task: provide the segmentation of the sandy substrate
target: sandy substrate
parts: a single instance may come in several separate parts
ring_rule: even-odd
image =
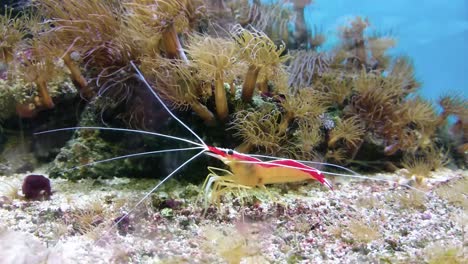
[[[199,194],[199,186],[170,183],[139,206],[127,218],[114,228],[110,228],[120,216],[131,210],[155,181],[139,181],[124,179],[104,181],[83,181],[75,183],[59,179],[52,179],[54,193],[49,201],[27,201],[14,194],[26,175],[0,176],[0,263],[410,263],[439,263],[444,260],[468,261],[466,233],[468,171],[443,170],[433,173],[425,194],[389,183],[374,181],[335,182],[336,191],[329,191],[314,183],[289,184],[270,187],[269,192],[254,190],[242,192],[242,200],[229,195],[217,206],[204,207]],[[396,179],[398,175],[382,175],[374,177]]]

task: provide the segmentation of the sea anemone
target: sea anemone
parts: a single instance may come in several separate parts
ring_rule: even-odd
[[[94,94],[94,93],[88,86],[88,82],[85,77],[81,74],[81,71],[79,67],[76,63],[76,59],[73,59],[71,54],[67,51],[62,57],[65,64],[68,68],[70,71],[71,79],[74,81],[81,91],[82,95],[86,98],[91,98]]]
[[[398,150],[405,149],[418,148],[420,143],[421,133],[416,130],[414,124],[424,126],[426,135],[431,136],[434,130],[430,127],[432,123],[430,119],[433,117],[430,106],[418,99],[405,101],[408,91],[404,88],[402,79],[394,77],[385,77],[378,73],[368,73],[361,69],[361,73],[352,81],[354,95],[350,99],[350,105],[344,108],[346,115],[357,115],[367,131],[371,131],[373,135],[385,142],[384,151],[386,155],[394,155]],[[413,107],[417,107],[419,112],[414,114]],[[428,136],[423,136],[425,142]]]
[[[441,124],[446,120],[449,115],[454,115],[459,116],[459,120],[461,116],[466,118],[468,115],[468,100],[464,99],[462,95],[458,94],[450,94],[442,96],[439,100],[439,105],[442,107],[443,111],[440,116],[439,119],[439,124]]]
[[[313,86],[314,81],[321,77],[325,74],[330,70],[330,59],[327,54],[320,52],[303,50],[291,51],[291,59],[288,66],[287,71],[289,74],[289,86],[296,90],[306,87]]]
[[[187,4],[191,1],[161,0],[137,0],[124,3],[124,5],[135,21],[142,27],[150,28],[156,33],[160,33],[163,44],[167,57],[171,59],[180,59],[187,63],[189,62],[184,52],[177,33],[189,28],[189,19],[187,11]]]
[[[392,48],[396,45],[396,41],[393,38],[389,37],[383,37],[376,35],[374,35],[368,39],[368,46],[373,60],[375,60],[375,64],[373,68],[384,69],[388,67],[391,60],[390,56],[387,56],[386,53],[388,49]]]
[[[336,108],[341,109],[348,103],[353,91],[352,79],[348,78],[343,74],[336,71],[330,71],[332,72],[325,73],[318,79],[313,83],[312,87],[317,90],[321,92],[324,96],[324,100],[328,102],[332,106]]]
[[[27,51],[23,53],[23,62],[21,66],[22,77],[29,82],[35,83],[37,87],[39,94],[40,98],[40,102],[36,102],[37,106],[42,107],[42,106],[50,109],[54,107],[54,104],[48,90],[47,86],[47,82],[55,76],[57,72],[57,70],[52,60],[48,57],[44,57],[41,55],[41,51],[40,47],[36,46]]]
[[[50,28],[45,32],[40,34],[41,38],[47,38],[56,55],[64,59],[65,64],[70,70],[71,76],[84,96],[89,99],[93,94],[81,72],[74,57],[77,55],[87,64],[98,66],[102,69],[112,65],[117,65],[126,64],[128,61],[122,63],[119,54],[125,54],[116,43],[115,38],[119,36],[121,24],[118,18],[119,5],[110,1],[99,1],[95,0],[87,1],[69,1],[63,2],[55,0],[39,0],[38,5],[41,10],[48,19],[46,21]]]
[[[288,59],[288,56],[283,56],[282,54],[285,49],[284,45],[277,46],[265,33],[256,30],[252,28],[249,30],[243,28],[239,25],[235,25],[231,33],[234,39],[240,48],[240,58],[248,64],[248,69],[244,79],[242,90],[242,100],[245,102],[250,102],[253,96],[259,73],[262,69],[269,70],[273,68],[278,67],[286,60]]]
[[[317,119],[303,119],[298,121],[298,127],[294,134],[295,142],[293,143],[298,152],[302,153],[301,158],[315,159],[318,155],[315,149],[323,140],[323,135],[320,128],[321,122]]]
[[[237,44],[230,40],[219,38],[213,38],[208,36],[194,35],[190,39],[189,44],[187,47],[187,52],[193,60],[200,75],[206,80],[213,80],[215,85],[214,89],[216,109],[217,114],[220,120],[225,120],[229,113],[226,94],[226,90],[224,86],[225,79],[232,81],[235,77],[233,73],[237,62],[235,55],[238,51]]]
[[[99,1],[95,0],[85,1],[69,1],[63,2],[55,0],[39,0],[38,5],[43,13],[49,20],[44,21],[51,25],[49,30],[40,35],[47,35],[50,39],[54,41],[55,48],[60,49],[65,53],[78,52],[88,61],[98,64],[107,55],[98,53],[108,51],[109,44],[112,44],[121,27],[121,23],[118,18],[120,7],[115,3],[111,1]]]
[[[13,60],[14,55],[14,51],[17,46],[24,37],[26,35],[26,31],[24,29],[25,24],[23,20],[17,16],[12,16],[13,9],[5,8],[5,14],[0,16],[0,61],[1,61],[7,64]]]
[[[215,118],[212,112],[198,100],[204,95],[200,88],[200,82],[192,75],[193,68],[180,60],[173,60],[160,57],[154,57],[154,58],[147,56],[141,58],[141,68],[146,77],[152,82],[156,84],[155,89],[158,89],[159,94],[173,103],[177,107],[182,108],[185,106],[190,106],[194,112],[203,119],[206,124],[211,126],[215,124]]]
[[[243,27],[253,23],[260,15],[260,11],[259,11],[261,4],[259,0],[256,0],[252,1],[252,5],[250,5],[249,0],[240,0],[238,1],[231,1],[231,3],[229,3],[229,6],[232,11],[233,15],[236,19],[238,24],[242,26],[244,26]]]
[[[257,78],[257,86],[259,91],[264,95],[271,94],[272,91],[276,94],[285,94],[289,92],[289,84],[288,86],[289,75],[287,72],[286,67],[282,64],[275,67],[273,67],[267,70],[267,69],[260,71]]]
[[[428,102],[418,97],[417,97],[398,102],[393,110],[389,109],[393,112],[387,113],[385,117],[386,122],[379,125],[380,128],[379,133],[386,141],[390,143],[385,149],[385,152],[388,156],[394,154],[397,150],[414,151],[420,148],[425,148],[433,146],[434,137],[437,127],[437,120],[434,107]]]
[[[26,36],[31,29],[30,29],[35,23],[36,16],[29,14],[24,14],[21,17],[18,15],[13,16],[13,9],[11,8],[5,7],[5,14],[0,14],[0,61],[8,64],[14,59],[15,51],[20,46],[21,42]]]
[[[337,163],[343,164],[347,161],[345,160],[349,160],[349,154],[346,150],[342,148],[337,148],[339,149],[329,149],[325,154],[326,161],[327,160],[331,160]]]
[[[300,89],[296,95],[287,94],[285,100],[281,101],[281,105],[285,112],[282,118],[281,123],[279,127],[280,131],[286,132],[287,128],[288,128],[291,121],[296,118],[299,119],[310,119],[317,118],[321,114],[325,112],[329,106],[326,101],[322,99],[324,95],[320,92],[316,90],[308,89]]]
[[[397,80],[389,79],[377,74],[367,73],[363,70],[353,81],[353,90],[357,93],[352,98],[350,103],[354,112],[359,115],[362,120],[365,121],[367,127],[374,129],[380,126],[381,123],[389,122],[388,116],[394,114],[398,104],[402,97],[403,91]]]
[[[286,137],[284,131],[280,130],[279,121],[281,118],[281,113],[272,106],[270,105],[266,105],[261,108],[256,110],[242,110],[235,113],[230,128],[236,131],[234,135],[242,139],[244,147],[243,150],[248,150],[252,147],[258,147],[265,151],[265,153],[272,154],[277,154],[281,149]]]
[[[432,144],[432,138],[436,131],[438,123],[436,111],[434,106],[430,101],[425,100],[418,96],[414,98],[406,100],[402,105],[402,110],[401,120],[406,120],[407,124],[411,126],[412,129],[417,131],[421,136],[421,144],[425,140],[427,144]]]
[[[249,24],[258,30],[266,33],[273,41],[277,42],[281,42],[288,43],[290,37],[289,30],[289,24],[291,20],[294,16],[293,12],[288,8],[283,1],[278,1],[275,3],[267,4],[255,3],[255,0],[251,8],[249,17],[250,21]],[[241,24],[242,25],[246,26],[247,24]]]
[[[430,172],[441,168],[447,164],[448,160],[448,153],[444,152],[437,148],[431,146],[431,147],[423,150],[418,153],[408,153],[404,155],[401,165],[407,170],[407,176],[410,177],[415,176],[417,183],[421,184],[424,178],[431,178]]]
[[[399,83],[398,86],[406,95],[410,93],[415,92],[421,85],[416,79],[414,71],[414,66],[410,58],[405,56],[401,56],[394,59],[390,66],[388,70],[389,72],[387,78],[397,81]]]
[[[341,37],[343,44],[343,48],[348,54],[348,64],[354,65],[357,69],[361,69],[363,65],[367,64],[366,40],[364,36],[364,31],[369,25],[369,21],[360,17],[356,17],[351,23],[349,27],[345,27],[341,29]]]
[[[363,138],[365,131],[358,117],[354,116],[344,119],[337,119],[335,127],[330,131],[328,143],[328,147],[333,147],[339,140],[343,140],[347,144],[352,145],[350,146],[356,147]]]
[[[307,41],[307,28],[305,20],[305,15],[304,11],[305,7],[313,2],[312,0],[291,0],[289,1],[293,3],[293,8],[295,12],[295,32],[294,34],[296,42],[300,44],[302,43],[306,43]]]

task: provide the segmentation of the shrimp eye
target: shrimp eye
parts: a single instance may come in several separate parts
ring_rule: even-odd
[[[233,155],[234,153],[234,151],[230,149],[228,150],[227,151],[228,156],[229,155]]]

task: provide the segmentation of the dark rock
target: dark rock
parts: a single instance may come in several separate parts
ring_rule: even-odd
[[[124,235],[128,234],[129,232],[134,230],[133,225],[132,227],[130,219],[128,215],[124,214],[114,219],[114,223],[116,223],[119,234]]]
[[[11,199],[5,196],[0,196],[0,208],[5,207],[3,206],[11,205],[12,202]]]
[[[18,173],[23,173],[30,172],[34,170],[34,164],[31,163],[26,161],[24,164],[17,168],[15,172]]]
[[[398,250],[399,246],[398,247],[398,242],[396,240],[390,239],[386,239],[385,241],[392,250]]]
[[[26,176],[24,180],[23,179],[22,191],[26,199],[32,200],[36,200],[49,199],[52,194],[50,181],[46,176],[40,175],[31,174],[31,175]]]
[[[178,209],[182,206],[183,202],[175,199],[166,199],[159,205],[159,209],[161,210],[166,208],[175,209],[173,210]]]

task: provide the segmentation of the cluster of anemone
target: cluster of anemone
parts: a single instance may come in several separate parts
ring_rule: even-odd
[[[47,80],[53,76],[54,67],[51,60],[42,56],[39,59],[38,56],[42,52],[36,48],[35,41],[25,41],[27,34],[37,34],[30,27],[35,21],[33,16],[22,18],[17,15],[12,17],[12,9],[5,8],[5,15],[0,16],[0,26],[1,30],[0,45],[0,62],[3,66],[0,74],[0,78],[11,84],[18,78],[23,80],[27,83],[35,83],[40,95],[35,102],[30,102],[33,106],[29,108],[41,107],[50,108],[54,105],[49,95],[46,84]],[[20,61],[23,63],[16,63]],[[20,74],[23,76],[16,76]]]
[[[198,37],[188,35],[197,25],[198,19],[204,16],[203,1],[179,1],[169,0],[147,1],[125,1],[121,3],[114,1],[72,1],[62,4],[55,0],[43,0],[35,3],[41,15],[41,27],[30,41],[24,41],[23,20],[8,14],[2,17],[2,22],[9,31],[5,33],[2,42],[2,57],[8,62],[13,60],[13,47],[19,43],[26,43],[21,61],[14,62],[20,66],[26,81],[33,83],[38,87],[39,96],[35,103],[38,107],[53,108],[54,103],[47,85],[48,81],[61,72],[53,65],[62,60],[75,85],[85,99],[90,100],[94,97],[96,90],[107,91],[109,87],[123,86],[124,77],[117,79],[117,72],[127,67],[130,61],[142,62],[152,71],[161,68],[161,58],[171,60],[171,62],[162,62],[164,68],[176,74],[170,84],[161,86],[176,105],[190,105],[208,125],[213,123],[212,109],[208,109],[197,90],[211,90],[209,83],[213,83],[216,117],[222,121],[226,121],[229,114],[228,100],[224,86],[225,82],[230,82],[230,91],[234,96],[236,89],[234,81],[242,74],[237,72],[246,65],[251,68],[246,75],[243,89],[244,101],[249,102],[253,96],[260,69],[265,68],[260,75],[263,91],[267,90],[269,81],[285,83],[285,75],[281,63],[280,56],[285,47],[279,48],[263,32],[235,27],[228,38]],[[277,74],[269,74],[270,70],[276,68],[282,77],[277,79]],[[237,51],[246,54],[242,57],[234,56]],[[179,65],[178,61],[185,63],[188,68]],[[203,52],[208,46],[209,52]],[[148,66],[149,61],[155,64]],[[208,80],[212,74],[214,79]],[[180,40],[182,35],[185,43]]]
[[[281,92],[284,99],[279,100],[278,106],[282,113],[278,121],[279,131],[286,131],[286,137],[307,149],[322,153],[325,157],[336,161],[349,162],[355,158],[363,145],[376,145],[381,155],[395,155],[399,153],[416,153],[435,147],[435,142],[442,125],[450,114],[458,117],[452,131],[466,123],[466,100],[461,96],[445,96],[439,101],[444,111],[438,117],[434,104],[414,94],[420,86],[414,75],[413,65],[407,56],[392,58],[385,52],[396,44],[392,37],[375,35],[367,37],[364,32],[370,24],[367,19],[358,18],[342,29],[342,46],[330,53],[317,53],[314,49],[294,51],[288,50],[294,57],[288,62],[289,86],[290,92]],[[303,133],[298,125],[308,120],[312,121],[317,117],[317,113],[327,113],[334,117],[335,125],[332,129],[318,128],[324,138],[315,142],[313,147],[300,137]],[[466,135],[460,141],[458,149],[466,149]],[[304,108],[300,102],[302,98],[315,107]],[[288,149],[288,144],[284,143],[281,148]],[[308,91],[309,95],[304,97],[304,91]]]
[[[59,76],[68,75],[82,97],[88,100],[101,100],[99,95],[108,94],[119,98],[118,103],[131,104],[129,118],[144,123],[151,111],[142,95],[140,83],[136,81],[130,61],[139,66],[150,84],[169,105],[184,111],[191,110],[204,125],[217,127],[204,133],[209,134],[214,130],[228,128],[231,134],[219,138],[220,142],[239,146],[240,150],[303,158],[328,159],[348,164],[357,158],[370,159],[361,153],[371,148],[383,157],[417,152],[433,147],[439,131],[449,116],[456,116],[459,130],[463,130],[467,121],[467,101],[459,96],[444,96],[439,102],[443,109],[442,114],[437,115],[433,104],[415,95],[420,85],[415,77],[413,65],[407,57],[392,57],[386,52],[397,43],[392,37],[380,34],[369,35],[370,22],[366,18],[357,17],[340,30],[340,44],[332,51],[320,51],[319,47],[326,40],[320,30],[306,27],[303,9],[314,1],[307,0],[290,1],[289,5],[282,1],[271,6],[257,1],[241,1],[245,6],[231,2],[179,1],[174,0],[78,1],[38,0],[35,4],[41,17],[13,17],[8,13],[0,19],[4,33],[0,39],[0,59],[8,65],[8,74],[18,77],[34,86],[37,91],[25,101],[18,102],[17,111],[23,117],[32,117],[28,110],[31,105],[39,109],[55,108],[54,97],[49,84]],[[456,146],[463,152],[466,147],[466,130]],[[140,97],[132,99],[123,97],[136,94]],[[220,28],[213,26],[219,21]],[[295,30],[288,26],[294,23]]]

